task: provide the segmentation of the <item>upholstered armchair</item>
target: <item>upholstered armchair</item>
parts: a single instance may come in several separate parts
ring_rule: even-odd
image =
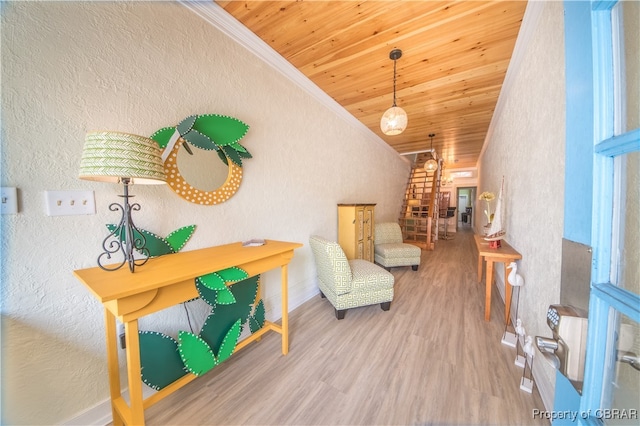
[[[392,267],[407,266],[411,266],[415,272],[420,264],[421,253],[421,249],[414,245],[403,242],[402,232],[398,223],[392,222],[387,223],[376,223],[374,230],[374,261],[388,270]]]
[[[321,297],[327,298],[334,307],[337,319],[343,319],[347,309],[380,303],[382,310],[389,311],[393,296],[394,276],[379,266],[365,260],[360,259],[348,260],[340,245],[318,236],[310,236],[310,244],[314,257],[317,270],[318,283]]]

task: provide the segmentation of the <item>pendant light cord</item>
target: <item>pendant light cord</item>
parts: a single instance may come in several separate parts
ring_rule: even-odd
[[[397,60],[395,58],[394,60],[394,69],[393,88],[393,107],[396,107],[396,65]]]

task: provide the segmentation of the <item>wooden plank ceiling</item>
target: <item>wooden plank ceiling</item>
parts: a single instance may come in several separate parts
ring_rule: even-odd
[[[449,170],[476,166],[510,60],[526,6],[526,1],[215,1],[223,8],[280,54],[360,121],[400,153],[430,149],[429,133],[434,133],[433,146]],[[390,50],[400,48],[404,54],[397,61],[396,103],[408,113],[408,127],[402,134],[394,136],[383,135],[379,126],[381,116],[393,103],[393,62],[389,57]]]

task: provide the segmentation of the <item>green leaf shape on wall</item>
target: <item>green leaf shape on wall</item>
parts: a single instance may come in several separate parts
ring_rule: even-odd
[[[205,321],[200,332],[200,336],[204,339],[215,352],[219,350],[225,334],[238,319],[243,325],[247,320],[257,295],[259,275],[238,282],[228,287],[236,299],[236,303],[228,305],[215,304],[211,313]],[[199,294],[204,298],[203,293]]]
[[[213,290],[204,286],[198,278],[195,279],[196,288],[198,292],[200,298],[212,307],[215,307],[217,304],[217,290]]]
[[[217,152],[218,156],[223,163],[228,166],[228,161],[227,157],[224,152],[225,151],[220,150],[218,151]]]
[[[192,130],[195,123],[198,118],[198,115],[191,115],[182,120],[176,127],[176,129],[179,133],[182,137],[183,136],[187,133]]]
[[[243,146],[238,143],[233,143],[235,144],[230,144],[230,147],[234,148],[237,152],[238,155],[242,158],[252,158],[252,156]]]
[[[197,281],[203,286],[209,289],[218,291],[219,290],[226,289],[226,283],[224,279],[217,272],[213,272],[196,278]]]
[[[206,302],[212,306],[219,304],[234,304],[236,300],[232,292],[228,289],[227,285],[239,281],[248,277],[246,271],[236,267],[233,267],[212,273],[196,278],[196,285],[201,296]],[[204,291],[200,291],[201,287],[215,291],[215,293]]]
[[[154,257],[176,253],[181,250],[192,235],[195,229],[195,225],[190,225],[178,229],[169,234],[165,239],[149,231],[142,229],[134,230],[134,237],[139,238],[144,237],[145,241],[145,246],[149,251],[150,257]],[[110,232],[114,232],[116,229],[116,225],[112,224],[108,224],[106,225]],[[120,235],[120,240],[124,241],[125,237],[123,231]]]
[[[200,293],[202,298],[210,305],[214,306],[219,303],[222,304],[230,304],[235,303],[235,298],[228,288],[226,281],[219,273],[215,273],[215,272],[196,278],[196,284],[197,288],[200,286],[215,292],[213,293],[206,292],[204,295]],[[209,298],[214,298],[210,300]]]
[[[243,138],[248,131],[249,126],[243,122],[233,117],[214,114],[199,115],[192,128],[207,136],[218,146],[225,146],[237,142]]]
[[[248,152],[245,147],[244,147],[238,143],[233,143],[228,146],[232,148],[238,152],[239,156],[242,152],[244,154],[248,154]],[[246,158],[252,158],[249,153],[249,157]]]
[[[202,115],[192,115],[185,118],[174,128],[169,127],[161,128],[152,135],[151,139],[155,140],[161,148],[165,148],[176,130],[182,138],[194,146],[207,150],[216,150],[222,162],[228,166],[228,158],[238,166],[242,168],[242,158],[252,158],[250,153],[238,142],[248,133],[249,125],[235,118],[216,114],[204,114]]]
[[[143,383],[156,390],[160,390],[188,373],[178,351],[178,342],[171,337],[158,332],[144,331],[139,331],[140,352],[141,374]]]
[[[254,314],[249,317],[249,324],[250,330],[252,334],[254,333],[263,327],[265,322],[265,309],[264,305],[263,300],[260,300],[256,307],[255,306]]]
[[[161,149],[163,149],[167,147],[169,141],[172,137],[176,130],[176,127],[165,127],[158,130],[150,136],[150,139],[156,141]]]
[[[213,150],[218,151],[220,148],[207,136],[203,134],[196,130],[191,130],[183,135],[182,134],[183,139],[195,146],[202,149],[207,150]]]
[[[241,333],[241,321],[242,320],[238,319],[229,330],[224,337],[218,353],[217,360],[218,365],[229,358],[233,353],[237,344],[239,337]]]
[[[165,240],[171,247],[174,253],[178,252],[184,247],[195,231],[196,225],[191,225],[189,226],[182,227],[170,233],[165,239]]]
[[[219,290],[218,289],[217,296],[217,304],[223,305],[227,305],[236,303],[236,300],[233,294],[229,289],[228,286],[227,288]]]
[[[248,277],[248,273],[240,268],[236,267],[232,267],[223,270],[201,276],[196,279],[196,287],[201,297],[205,302],[214,307],[218,304],[230,304],[235,303],[235,298],[232,292],[228,289],[227,284],[233,283],[239,281]]]
[[[242,167],[242,160],[239,154],[232,147],[228,146],[223,146],[221,147],[228,159],[240,167]]]
[[[151,232],[141,229],[139,230],[134,230],[134,238],[139,239],[144,237],[145,241],[145,248],[149,250],[150,257],[155,257],[164,255],[174,253],[172,248],[165,240],[165,239]],[[116,224],[108,224],[106,225],[110,232],[116,231]],[[121,241],[125,241],[125,235],[123,229],[119,236]]]
[[[242,269],[237,267],[231,267],[226,269],[218,271],[219,276],[227,283],[238,282],[247,278],[248,278],[248,273]]]
[[[178,337],[178,349],[182,360],[187,370],[196,376],[200,376],[211,370],[217,363],[216,359],[209,345],[200,337],[192,333],[184,331],[180,331]]]

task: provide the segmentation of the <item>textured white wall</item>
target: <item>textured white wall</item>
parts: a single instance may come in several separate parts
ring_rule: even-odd
[[[316,292],[312,252],[306,247],[309,235],[317,233],[333,239],[337,238],[337,202],[375,202],[377,220],[396,220],[410,165],[382,144],[356,130],[262,62],[179,4],[168,2],[19,2],[2,4],[2,186],[18,186],[21,200],[19,215],[2,217],[2,424],[50,424],[62,422],[108,397],[102,307],[72,275],[74,269],[94,266],[106,229],[103,225],[117,220],[107,207],[122,192],[119,186],[77,180],[80,156],[86,131],[104,129],[148,135],[191,114],[218,113],[236,117],[252,126],[242,142],[255,158],[246,161],[244,179],[237,195],[220,206],[200,207],[182,200],[166,187],[134,186],[132,191],[143,209],[134,216],[139,227],[164,235],[184,225],[197,224],[197,230],[185,250],[259,237],[302,242],[306,246],[297,251],[289,269],[290,307],[298,305]],[[42,196],[44,190],[87,189],[95,191],[97,214],[88,216],[46,217]],[[141,321],[141,329],[172,332],[188,327],[182,307],[175,307]],[[279,272],[263,275],[265,301],[270,318],[279,318]],[[191,306],[193,315],[204,316],[208,308]]]
[[[508,90],[503,90],[500,101],[502,108],[493,118],[492,128],[479,164],[479,181],[478,192],[491,191],[497,195],[504,175],[503,209],[504,213],[503,225],[507,233],[506,240],[524,256],[518,263],[518,273],[524,278],[525,284],[520,293],[518,315],[522,319],[528,335],[550,336],[551,332],[546,324],[546,312],[549,305],[560,301],[560,288],[563,222],[565,131],[564,29],[562,2],[543,2],[535,6],[542,8],[533,35],[526,46],[520,46],[524,55],[518,67],[509,69],[511,84]],[[540,386],[555,386],[555,372],[540,358],[534,365],[541,372],[537,380],[548,380]],[[486,220],[482,214],[485,205],[482,201],[476,212],[477,228],[485,224]],[[502,287],[506,278],[500,269],[496,279]],[[513,302],[515,308],[516,290]]]

